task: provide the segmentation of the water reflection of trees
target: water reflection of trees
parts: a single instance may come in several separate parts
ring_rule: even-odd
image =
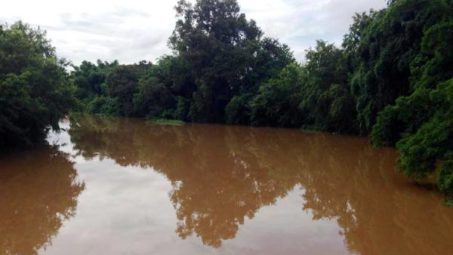
[[[173,190],[170,196],[177,213],[178,223],[177,232],[182,239],[194,233],[199,236],[205,244],[216,247],[220,246],[222,241],[233,238],[246,218],[253,218],[257,210],[263,206],[273,204],[279,197],[283,197],[297,182],[297,168],[288,169],[284,172],[275,172],[271,166],[264,166],[256,155],[253,134],[243,136],[244,140],[238,135],[244,131],[248,133],[247,129],[237,129],[211,128],[200,126],[180,127],[145,125],[141,122],[132,120],[113,121],[105,119],[86,118],[82,120],[72,122],[71,135],[76,151],[89,159],[95,156],[112,158],[120,165],[150,166],[166,175],[173,185]],[[243,146],[246,142],[251,146]]]
[[[323,156],[316,154],[308,157],[307,163],[312,166],[310,171],[306,171],[307,176],[301,179],[301,184],[306,188],[304,210],[312,210],[314,219],[329,218],[336,219],[343,232],[348,248],[361,254],[447,254],[453,250],[453,210],[442,205],[440,196],[435,192],[422,187],[417,187],[395,171],[389,171],[394,165],[396,155],[390,150],[376,151],[365,146],[358,146],[348,152],[345,146],[331,144],[337,151],[331,151]],[[309,147],[318,152],[327,144],[322,140],[313,140]]]
[[[178,218],[177,234],[184,238],[194,233],[199,236],[205,244],[218,247],[223,240],[234,238],[240,225],[248,218],[253,218],[259,208],[272,204],[279,198],[283,197],[299,183],[305,189],[303,209],[313,215],[314,220],[326,218],[337,220],[350,250],[363,254],[440,254],[444,251],[453,249],[451,240],[446,240],[453,235],[452,212],[440,204],[438,196],[407,183],[406,179],[393,172],[396,155],[392,150],[372,150],[363,139],[348,138],[318,134],[306,134],[293,130],[254,129],[241,127],[190,125],[182,127],[145,124],[138,120],[124,120],[83,117],[72,121],[70,133],[77,152],[88,158],[96,156],[113,158],[120,165],[150,166],[166,175],[173,185],[171,196]]]
[[[71,162],[57,148],[49,147],[0,158],[1,169],[0,174],[0,254],[36,254],[39,249],[46,246],[57,233],[64,221],[74,216],[77,203],[77,198],[85,186],[76,181],[76,173]]]

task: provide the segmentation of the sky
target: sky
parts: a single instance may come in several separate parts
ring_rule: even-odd
[[[0,23],[11,23],[20,20],[47,31],[47,35],[57,50],[57,56],[70,60],[75,64],[80,64],[82,60],[94,61],[98,59],[109,61],[117,60],[121,63],[129,64],[143,60],[154,61],[165,54],[171,54],[167,42],[174,28],[176,18],[174,8],[177,0],[23,0],[15,0],[4,3],[0,9]],[[387,0],[238,0],[242,12],[246,13],[247,19],[254,19],[267,36],[275,38],[281,42],[289,45],[298,61],[303,61],[306,49],[315,46],[316,40],[320,39],[340,45],[343,35],[347,32],[354,13],[366,11],[373,9],[377,10],[385,7]]]

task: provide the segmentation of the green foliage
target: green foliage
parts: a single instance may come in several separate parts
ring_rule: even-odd
[[[413,21],[406,23],[411,25],[413,38],[412,47],[404,47],[406,60],[403,67],[408,69],[411,73],[401,77],[408,79],[410,95],[397,98],[395,104],[390,104],[378,115],[376,124],[371,133],[372,144],[379,146],[386,145],[396,145],[401,154],[400,163],[401,170],[408,176],[418,179],[422,179],[432,174],[439,166],[438,185],[440,190],[451,195],[453,189],[452,178],[451,156],[453,152],[453,73],[452,67],[453,41],[453,20],[450,14],[453,9],[450,1],[401,1],[397,1],[394,5],[389,7],[388,15],[395,15],[403,7],[404,11],[419,10],[413,17]],[[398,59],[398,55],[391,58]],[[405,95],[401,92],[398,96]]]
[[[260,87],[258,93],[250,103],[252,109],[251,118],[252,124],[257,125],[293,127],[302,127],[326,131],[347,132],[354,132],[356,127],[355,120],[356,114],[354,100],[349,90],[348,81],[348,71],[345,64],[346,59],[343,50],[337,48],[333,45],[318,40],[316,48],[307,51],[307,63],[303,66],[290,64],[275,77],[270,79]]]
[[[441,117],[436,117],[423,125],[415,134],[407,135],[400,141],[397,143],[397,147],[401,152],[400,165],[405,174],[406,174],[417,179],[422,178],[426,178],[428,174],[433,172],[436,166],[436,162],[444,160],[445,155],[453,148],[453,136],[452,132],[453,128],[453,120],[442,120]]]
[[[362,29],[360,35],[361,39],[357,50],[358,58],[351,81],[352,87],[357,100],[358,118],[361,132],[365,134],[370,131],[375,122],[377,114],[388,105],[393,103],[400,96],[408,95],[413,87],[410,83],[411,65],[419,56],[422,46],[423,35],[432,27],[451,16],[451,2],[442,0],[401,0],[392,2],[388,8],[376,14],[372,14],[372,21]]]
[[[440,82],[450,79],[453,75],[453,53],[452,49],[453,39],[453,19],[450,17],[449,21],[443,21],[429,28],[424,34],[421,44],[421,50],[415,60],[411,64],[412,79],[413,87],[418,88],[422,87],[427,88],[433,88]],[[453,12],[453,7],[449,9]]]
[[[451,193],[452,188],[451,175],[451,156],[453,153],[453,79],[440,84],[434,89],[419,88],[411,95],[407,97],[402,97],[398,99],[396,105],[387,107],[380,115],[371,135],[372,141],[375,145],[391,144],[395,143],[401,154],[400,163],[401,168],[406,175],[419,179],[425,178],[436,170],[436,164],[442,164],[442,169],[438,179],[438,184],[440,189],[445,192]]]
[[[38,29],[34,29],[25,24],[19,22],[9,26],[0,24],[0,150],[10,146],[32,145],[43,140],[49,127],[58,128],[58,121],[67,114],[69,110],[75,103],[73,96],[73,89],[65,71],[65,63],[56,58],[54,49],[46,38],[45,33]]]
[[[371,135],[371,141],[376,146],[390,145],[394,146],[404,133],[414,133],[423,123],[429,119],[436,107],[436,105],[440,103],[431,95],[429,90],[421,88],[416,90],[412,95],[405,97],[401,97],[396,100],[396,104],[387,106],[384,110],[379,113],[376,125],[374,125]]]
[[[132,116],[134,108],[133,103],[134,94],[137,92],[138,82],[138,75],[132,66],[119,66],[112,71],[107,77],[106,81],[108,90],[108,95],[112,98],[116,99],[119,108],[119,112],[121,116]]]
[[[87,112],[91,113],[110,116],[116,116],[120,115],[119,105],[116,99],[110,97],[102,96],[98,96],[100,97],[96,97],[88,103],[87,108]]]
[[[77,87],[75,96],[80,99],[86,99],[90,100],[97,96],[106,95],[107,93],[106,79],[108,74],[112,72],[112,70],[119,66],[119,62],[115,61],[111,63],[105,62],[98,60],[96,64],[90,63],[92,62],[83,61],[80,66],[73,66],[74,70],[72,74],[72,77]]]
[[[355,132],[355,125],[356,112],[354,108],[355,103],[350,91],[348,83],[348,72],[345,55],[343,50],[337,48],[332,44],[328,44],[323,41],[318,41],[315,49],[311,49],[306,53],[307,63],[305,66],[307,73],[307,78],[302,87],[303,95],[299,107],[306,117],[304,121],[304,126],[318,130],[342,132]]]
[[[302,121],[302,117],[298,108],[302,83],[304,79],[305,71],[302,67],[296,64],[292,64],[284,68],[276,78],[272,78],[261,86],[257,96],[252,100],[251,105],[252,110],[251,119],[253,125],[268,126],[300,127]]]
[[[226,116],[225,109],[234,97],[234,101],[228,109],[237,108],[238,102],[243,101],[235,97],[247,93],[254,93],[258,90],[259,84],[294,60],[288,47],[268,38],[262,39],[262,33],[253,20],[249,21],[244,14],[240,12],[240,8],[235,0],[222,1],[218,0],[199,0],[193,5],[183,0],[178,2],[176,9],[179,18],[170,41],[171,46],[189,67],[191,83],[195,85],[191,100],[189,118],[194,121],[203,122],[224,122],[239,123],[244,122],[244,114],[239,115],[230,113]]]
[[[453,194],[453,154],[449,154],[444,162],[438,179],[439,187],[440,190],[446,193],[450,196],[452,196]]]
[[[250,93],[244,93],[246,94],[241,94],[233,97],[230,101],[226,107],[225,111],[226,117],[226,123],[231,124],[241,124],[248,125],[251,121],[251,111],[252,111],[250,103],[254,95]]]
[[[179,93],[184,95],[184,93],[191,94],[184,91],[185,87],[183,83],[186,78],[179,78],[180,73],[181,67],[178,58],[168,56],[160,59],[158,63],[149,70],[149,72],[142,76],[139,82],[138,91],[135,95],[134,102],[136,112],[138,116],[145,116],[149,118],[158,118],[185,119],[188,111],[187,107],[182,97],[178,97],[177,94]],[[182,81],[177,80],[182,79]]]
[[[179,120],[163,119],[153,119],[150,121],[154,124],[160,125],[173,126],[181,126],[185,124],[184,122]]]
[[[375,146],[396,145],[401,155],[399,162],[401,170],[407,175],[416,179],[423,179],[433,174],[440,168],[437,182],[440,190],[451,195],[453,189],[451,156],[453,152],[453,71],[451,67],[453,63],[453,20],[451,16],[452,8],[451,1],[400,0],[391,2],[388,8],[378,13],[371,13],[372,21],[359,29],[361,38],[357,48],[359,59],[352,57],[352,65],[356,66],[351,79],[351,84],[356,97],[361,131],[365,133],[372,126],[371,141]],[[375,115],[377,123],[373,126]],[[357,23],[356,27],[363,23]]]
[[[116,60],[110,63],[98,60],[96,64],[84,61],[80,66],[73,66],[74,70],[71,75],[73,81],[76,87],[76,96],[79,100],[81,105],[78,110],[84,112],[106,115],[125,116],[133,116],[137,115],[134,103],[135,95],[138,91],[138,83],[140,78],[144,76],[152,65],[146,61],[142,61],[137,64],[129,65],[120,65]]]

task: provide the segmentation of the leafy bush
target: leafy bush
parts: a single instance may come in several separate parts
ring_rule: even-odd
[[[59,120],[66,115],[75,102],[73,95],[74,90],[65,71],[65,63],[57,59],[54,48],[49,43],[44,32],[19,22],[9,26],[0,24],[0,149],[9,146],[29,146],[41,142],[45,136],[47,130],[51,127],[57,129]]]
[[[103,96],[95,97],[95,98],[87,104],[87,111],[90,113],[104,115],[111,116],[115,116],[119,115],[120,110],[119,109],[119,105],[116,99],[109,97]]]

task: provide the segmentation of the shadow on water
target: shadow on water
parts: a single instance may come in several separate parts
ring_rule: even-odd
[[[312,215],[313,220],[332,219],[337,221],[349,251],[361,254],[444,254],[453,250],[453,210],[443,206],[439,195],[412,185],[394,169],[397,153],[390,149],[376,150],[370,147],[365,139],[321,134],[308,134],[295,130],[237,127],[229,127],[210,125],[159,126],[132,119],[109,119],[80,116],[71,120],[70,136],[76,154],[81,155],[86,159],[101,158],[110,158],[122,166],[133,166],[150,167],[163,174],[170,180],[173,188],[170,195],[178,220],[176,232],[183,239],[193,234],[199,236],[205,245],[220,247],[225,240],[233,239],[246,219],[252,219],[261,207],[273,204],[279,199],[284,197],[299,184],[303,189],[301,210]]]
[[[67,155],[59,151],[57,147],[43,146],[32,150],[0,157],[0,254],[37,254],[39,249],[44,248],[52,242],[52,238],[57,235],[64,222],[75,215],[77,204],[77,198],[84,189],[84,184],[77,181],[77,174],[72,163],[67,159]]]

